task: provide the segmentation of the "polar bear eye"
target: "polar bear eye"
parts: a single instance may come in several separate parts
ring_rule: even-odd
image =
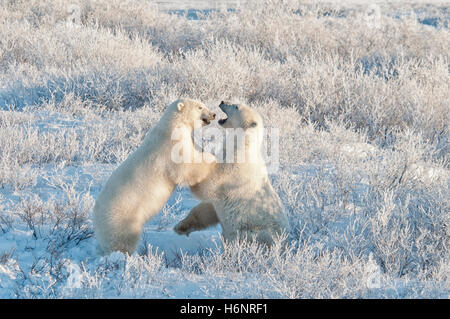
[[[199,106],[198,109],[201,110],[202,110],[202,106]]]

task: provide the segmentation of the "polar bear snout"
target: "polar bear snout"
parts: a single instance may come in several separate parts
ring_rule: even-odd
[[[211,123],[211,121],[215,119],[216,115],[216,114],[208,110],[207,112],[203,112],[201,118],[204,123],[205,124],[207,125]]]
[[[228,118],[229,116],[230,118],[230,112],[234,109],[235,109],[233,104],[225,101],[221,101],[219,108],[226,114],[226,118],[221,119],[218,121],[219,125],[224,126]]]
[[[219,106],[219,107],[224,106],[231,106],[235,104],[227,101],[221,101],[221,102]]]
[[[236,111],[238,111],[241,109],[240,104],[231,103],[231,102],[222,101],[219,106],[220,109],[228,116],[229,116]]]
[[[221,101],[220,105],[219,103],[219,108],[224,112],[226,113],[227,111],[225,110],[229,109],[228,110],[232,108],[232,107],[236,105],[237,104],[229,103],[231,102]]]

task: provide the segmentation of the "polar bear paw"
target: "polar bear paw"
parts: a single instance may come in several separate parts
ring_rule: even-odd
[[[191,225],[184,220],[182,221],[180,221],[176,226],[175,224],[174,230],[177,234],[189,236],[189,235],[193,230]]]

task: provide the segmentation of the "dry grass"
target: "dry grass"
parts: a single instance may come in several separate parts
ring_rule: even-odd
[[[330,297],[449,297],[449,202],[448,189],[449,177],[448,108],[450,102],[448,5],[380,4],[380,20],[367,19],[367,4],[329,4],[293,1],[272,1],[241,6],[240,10],[210,13],[204,19],[192,21],[159,10],[148,1],[75,1],[81,8],[80,24],[66,24],[67,8],[73,1],[31,1],[2,1],[0,7],[0,163],[0,238],[19,233],[32,234],[14,250],[0,251],[0,266],[14,274],[15,297],[89,297],[110,296],[285,297],[289,298]],[[198,256],[179,256],[176,271],[171,273],[164,258],[145,247],[145,256],[115,255],[101,261],[78,263],[83,288],[65,289],[72,250],[91,241],[90,209],[101,182],[92,174],[93,190],[75,177],[68,184],[64,171],[96,164],[101,171],[105,165],[118,165],[137,147],[150,127],[158,120],[165,105],[181,96],[200,99],[213,108],[223,99],[238,99],[260,110],[268,127],[280,128],[280,170],[272,176],[274,186],[286,205],[292,227],[292,249],[285,253],[279,251],[265,252],[241,242],[224,248],[223,253],[204,252]],[[177,204],[167,206],[155,222],[162,229],[186,213]],[[371,261],[381,270],[383,287],[373,290],[366,286]],[[20,260],[29,251],[37,252],[31,266]],[[193,293],[190,283],[203,287]],[[170,282],[180,285],[175,291]]]

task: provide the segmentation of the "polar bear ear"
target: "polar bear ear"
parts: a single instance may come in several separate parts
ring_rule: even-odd
[[[182,111],[185,106],[184,103],[180,102],[177,104],[177,109],[180,111]]]

